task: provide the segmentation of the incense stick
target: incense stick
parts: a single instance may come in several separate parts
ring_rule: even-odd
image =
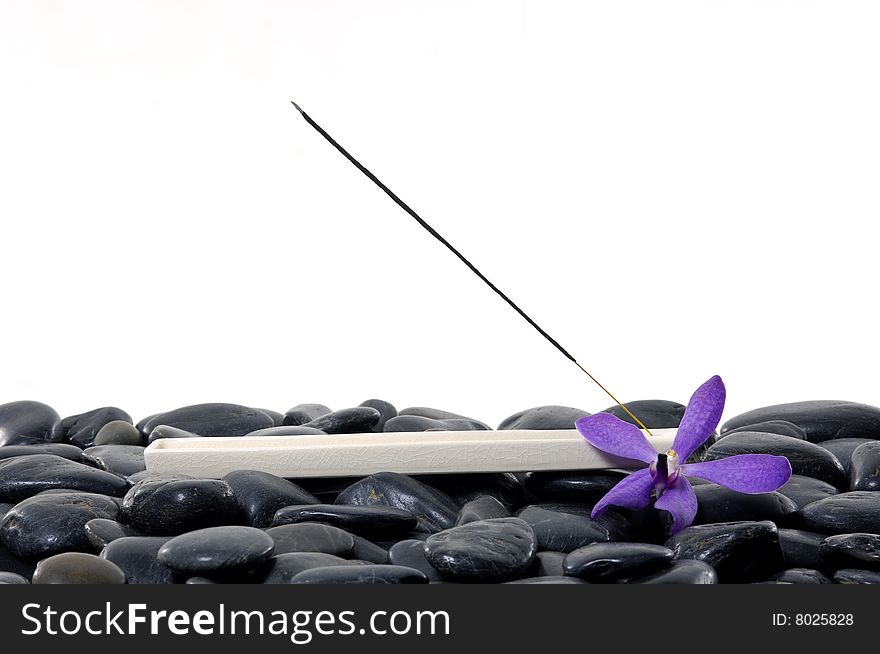
[[[291,101],[293,106],[309,124],[359,170],[388,195],[394,202],[414,219],[428,232],[448,249],[478,277],[498,295],[562,354],[579,368],[629,416],[643,429],[650,435],[650,430],[624,405],[559,343],[542,328],[524,311],[493,283],[448,241],[373,174],[348,152],[319,125],[296,103]]]

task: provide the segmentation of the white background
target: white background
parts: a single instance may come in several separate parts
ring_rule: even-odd
[[[800,399],[837,398],[880,404],[877,370],[877,242],[880,166],[880,11],[876,2],[805,1],[583,2],[327,2],[61,2],[4,0],[0,6],[0,344],[0,401],[38,398],[65,415],[112,403],[140,416],[200,401],[228,401],[283,410],[313,400],[339,409],[376,396],[402,406],[428,404],[496,423],[516,410],[551,402],[599,411],[611,403],[575,368],[306,125],[288,102],[291,97],[456,245],[623,400],[661,397],[685,402],[697,385],[716,372],[728,383],[728,416],[757,406]]]

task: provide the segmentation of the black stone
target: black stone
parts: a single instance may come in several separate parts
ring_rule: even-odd
[[[351,559],[364,561],[369,563],[380,564],[385,564],[389,562],[389,553],[387,549],[373,542],[355,534],[351,534],[354,541],[354,546],[349,555]]]
[[[428,407],[407,407],[399,411],[399,416],[414,416],[443,421],[449,420],[458,421],[464,421],[472,423],[474,429],[483,430],[489,430],[488,425],[483,422],[461,414]]]
[[[608,510],[604,515],[593,520],[591,514],[594,505],[570,502],[545,502],[531,505],[531,507],[543,509],[547,511],[572,515],[589,522],[595,523],[607,531],[609,539],[613,541],[632,541],[631,526],[628,521],[614,510]]]
[[[516,430],[520,429],[533,430],[550,430],[573,429],[577,419],[592,414],[581,409],[571,407],[554,405],[547,405],[530,408],[516,413],[504,419],[498,426],[498,430]]]
[[[778,529],[779,539],[783,555],[785,566],[789,568],[823,568],[825,563],[820,551],[820,547],[826,536],[822,534],[796,529]]]
[[[227,474],[223,479],[232,490],[236,501],[250,526],[261,528],[271,526],[275,514],[278,510],[289,505],[318,504],[319,500],[296,484],[278,476],[266,472],[251,470],[238,470]]]
[[[468,502],[461,507],[456,520],[456,525],[461,525],[476,521],[495,518],[510,517],[511,514],[506,507],[493,496],[485,495]]]
[[[353,564],[339,557],[321,552],[294,552],[277,555],[271,558],[267,565],[267,573],[262,582],[264,584],[289,584],[295,575],[306,570],[322,567],[350,565]]]
[[[568,554],[563,563],[564,574],[581,578],[593,583],[608,583],[620,580],[649,575],[669,567],[673,559],[673,551],[660,545],[640,543],[607,543],[594,543],[578,549]]]
[[[20,575],[29,580],[32,576],[35,564],[33,560],[17,557],[0,541],[0,572]],[[2,518],[5,512],[0,513],[0,523],[2,523]]]
[[[428,583],[427,577],[418,570],[401,566],[367,564],[369,565],[353,565],[331,566],[307,569],[291,578],[290,584],[423,584]]]
[[[665,400],[641,400],[627,403],[623,405],[632,413],[649,429],[677,428],[680,423],[686,409],[686,406],[676,402]],[[638,424],[619,406],[615,405],[603,410],[602,412],[611,414],[630,424]]]
[[[47,405],[33,401],[15,401],[0,405],[0,447],[12,445],[22,445],[46,442],[57,442],[63,439],[64,433],[60,423],[60,417],[56,411]]]
[[[530,573],[535,576],[564,576],[564,561],[568,554],[563,552],[547,551],[537,553],[533,566]]]
[[[259,410],[268,415],[273,421],[275,426],[283,426],[284,414],[280,412],[271,409],[259,408]]]
[[[391,564],[413,568],[422,572],[430,581],[435,582],[442,581],[442,577],[439,572],[431,565],[426,556],[424,542],[413,539],[409,539],[398,542],[389,549],[389,560]]]
[[[100,557],[114,563],[123,570],[128,584],[167,584],[178,583],[183,580],[177,573],[158,561],[158,551],[169,539],[165,537],[124,537],[112,541],[102,550]]]
[[[339,528],[318,523],[298,523],[269,528],[265,531],[275,542],[275,555],[293,552],[320,552],[346,558],[350,555],[355,546],[354,538],[351,534]]]
[[[0,571],[0,585],[25,585],[30,583],[26,577],[12,572]]]
[[[865,443],[856,448],[851,455],[850,490],[857,491],[880,491],[880,440]]]
[[[581,517],[567,513],[552,511],[535,505],[524,508],[516,516],[529,524],[533,530],[539,549],[569,553],[592,543],[606,542],[611,538],[608,529],[598,522],[587,517]]]
[[[286,426],[298,426],[303,425],[321,416],[333,412],[330,408],[322,404],[308,403],[300,404],[288,410],[284,415],[282,424]]]
[[[524,576],[528,572],[537,551],[537,540],[533,531],[527,522],[518,518],[499,518],[470,523],[449,529],[429,537],[424,545],[427,559],[444,577],[456,581],[495,582],[507,581]]]
[[[101,469],[126,477],[146,469],[144,459],[144,447],[135,445],[100,445],[87,448],[83,452],[83,459]]]
[[[64,492],[34,496],[23,501],[7,512],[0,523],[0,533],[3,543],[14,556],[25,558],[40,558],[66,551],[86,551],[91,549],[84,527],[89,520],[96,518],[116,519],[118,512],[118,501],[114,498],[92,493]]]
[[[777,492],[789,498],[800,508],[814,501],[838,494],[837,488],[823,481],[814,478],[797,475],[792,475],[788,482],[779,488]]]
[[[343,434],[371,432],[381,418],[381,414],[376,409],[369,407],[355,407],[338,410],[319,417],[303,425],[320,430],[328,434]]]
[[[629,583],[646,584],[690,584],[697,585],[718,583],[718,577],[714,568],[706,562],[698,560],[680,560],[673,562],[669,568],[641,578],[634,579]]]
[[[862,584],[880,584],[880,572],[860,569],[841,569],[836,571],[833,577],[834,582],[838,584],[845,584],[849,585]]]
[[[873,442],[875,439],[859,438],[843,438],[823,441],[819,445],[836,456],[841,463],[847,476],[849,477],[851,465],[851,457],[855,449],[864,443]]]
[[[37,455],[44,454],[53,455],[76,462],[82,462],[82,449],[72,445],[60,443],[40,443],[42,444],[20,445],[9,445],[0,447],[0,460],[3,460],[15,457]]]
[[[398,508],[383,506],[366,506],[309,504],[288,506],[278,510],[275,514],[272,526],[305,522],[320,522],[332,525],[353,533],[381,538],[386,538],[404,534],[416,527],[418,520],[411,512]]]
[[[107,423],[100,428],[94,438],[92,445],[96,446],[103,445],[142,445],[144,441],[143,436],[140,432],[130,421],[120,420],[114,420]]]
[[[770,577],[768,581],[771,581],[794,584],[832,584],[832,580],[819,570],[804,568],[791,568],[775,574]]]
[[[372,428],[372,432],[380,433],[384,431],[384,426],[388,420],[397,416],[399,412],[393,405],[386,401],[378,399],[370,399],[361,403],[359,406],[373,408],[380,412],[380,418],[376,425]]]
[[[0,501],[9,501],[16,502],[49,489],[63,489],[117,496],[123,495],[128,488],[128,482],[117,475],[104,471],[54,455],[44,454],[11,458],[0,461]]]
[[[525,501],[525,494],[522,485],[517,477],[511,473],[461,473],[453,474],[416,475],[412,477],[439,490],[450,497],[460,506],[470,501],[486,495],[494,497],[509,510],[513,510],[523,505]]]
[[[721,433],[725,434],[733,429],[770,420],[784,420],[800,427],[806,434],[808,440],[815,443],[838,438],[877,438],[880,434],[880,409],[865,404],[843,401],[823,401],[819,400],[775,405],[753,410],[730,419],[721,427]]]
[[[875,570],[880,570],[880,534],[858,533],[831,536],[824,540],[820,547],[821,555],[825,561],[837,568],[855,568]]]
[[[693,487],[698,501],[698,510],[693,523],[698,525],[725,522],[770,520],[778,524],[785,524],[792,519],[798,508],[794,501],[778,492],[755,494],[740,493],[716,484],[703,484]]]
[[[453,418],[439,419],[413,415],[399,415],[386,421],[383,430],[388,433],[399,432],[451,431],[474,431],[489,429],[484,423],[465,418]]]
[[[86,448],[92,446],[97,435],[101,428],[112,421],[123,421],[131,425],[132,420],[131,416],[123,410],[116,407],[102,407],[87,412],[63,418],[60,423],[65,439],[69,442],[82,448]]]
[[[87,522],[84,526],[86,536],[95,551],[99,552],[109,543],[120,538],[135,536],[142,536],[143,534],[137,530],[113,520],[104,518],[95,518]]]
[[[576,584],[582,584],[589,583],[579,578],[563,576],[540,576],[538,577],[533,577],[504,582],[505,585],[512,584],[541,585]]]
[[[241,518],[241,511],[228,484],[220,480],[204,479],[174,481],[150,480],[141,481],[131,488],[122,500],[121,515],[126,523],[151,536],[173,535],[208,527],[238,524]]]
[[[257,430],[246,435],[248,437],[277,436],[321,435],[325,435],[327,433],[317,429],[301,425],[295,426],[278,426]]]
[[[78,552],[64,552],[41,560],[37,565],[33,575],[32,583],[36,585],[55,584],[87,584],[120,585],[125,583],[125,576],[122,570],[112,562],[94,555]]]
[[[624,478],[628,476],[627,472],[616,470],[597,470],[589,471],[533,472],[527,474],[525,478],[525,488],[535,496],[543,500],[569,500],[573,501],[595,503]]]
[[[211,576],[215,574],[244,573],[258,569],[272,556],[275,545],[271,536],[259,529],[243,526],[221,526],[192,531],[175,537],[166,542],[158,551],[159,562],[176,571]]]
[[[674,551],[676,559],[692,559],[702,561],[712,566],[723,583],[733,582],[744,583],[766,579],[769,575],[782,569],[783,559],[776,525],[769,521],[753,522],[743,521],[687,527],[671,537],[665,545]]]
[[[257,409],[234,404],[216,403],[207,403],[183,407],[154,416],[143,424],[142,430],[149,434],[159,425],[165,425],[203,436],[223,437],[228,436],[243,436],[258,429],[273,427],[275,423],[272,417]]]
[[[755,432],[741,432],[724,437],[709,447],[703,456],[703,460],[713,460],[746,453],[759,453],[784,456],[790,461],[793,474],[803,475],[820,479],[839,488],[845,488],[847,484],[846,474],[841,464],[836,457],[825,449],[810,442],[780,435]]]
[[[391,506],[409,511],[417,516],[419,529],[431,532],[435,532],[453,527],[460,507],[450,497],[438,490],[405,475],[389,472],[382,472],[357,481],[339,494],[335,503],[368,506]]]
[[[853,491],[840,494],[808,504],[799,511],[799,520],[805,529],[830,534],[855,533],[880,533],[880,492],[864,491]]]
[[[771,420],[741,427],[727,431],[723,436],[727,436],[741,432],[752,432],[767,433],[787,436],[801,440],[807,440],[806,433],[799,427],[793,423],[783,420]]]

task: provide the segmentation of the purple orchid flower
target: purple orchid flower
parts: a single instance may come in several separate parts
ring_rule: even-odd
[[[670,450],[664,453],[657,453],[639,428],[608,413],[599,413],[576,420],[577,429],[591,445],[608,454],[644,462],[648,467],[630,474],[610,490],[595,506],[591,514],[594,519],[603,515],[610,505],[636,510],[646,507],[656,493],[655,508],[667,511],[673,516],[672,534],[691,524],[697,512],[697,498],[686,476],[691,476],[722,485],[742,493],[761,493],[774,491],[789,481],[792,471],[787,457],[762,454],[743,454],[706,462],[686,463],[688,457],[707,440],[717,427],[723,411],[726,395],[725,387],[720,377],[716,375],[703,384],[691,397]]]

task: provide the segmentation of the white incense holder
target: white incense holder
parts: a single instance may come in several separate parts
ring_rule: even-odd
[[[145,449],[146,468],[150,472],[169,474],[185,474],[201,478],[219,478],[234,470],[258,470],[289,478],[363,476],[385,471],[407,474],[545,471],[552,470],[579,470],[641,467],[642,463],[608,455],[588,444],[577,430],[451,431],[249,437],[206,437],[157,439]],[[655,429],[648,440],[659,453],[671,447],[677,429]]]

